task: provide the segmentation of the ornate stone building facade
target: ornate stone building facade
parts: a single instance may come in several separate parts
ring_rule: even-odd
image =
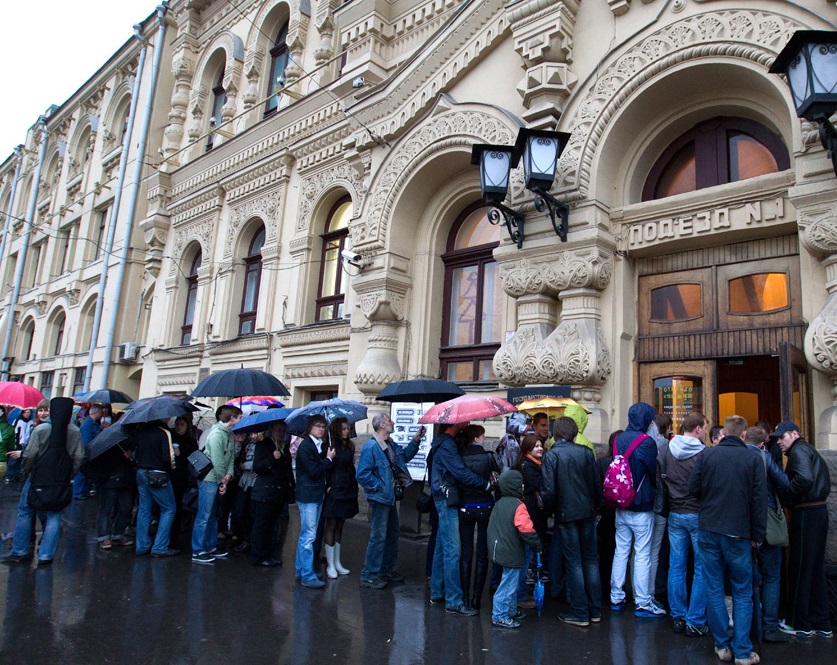
[[[441,375],[480,390],[503,392],[511,386],[565,386],[592,411],[588,437],[599,442],[624,423],[627,406],[641,398],[675,415],[700,407],[715,421],[734,410],[770,421],[795,418],[819,447],[837,448],[837,189],[833,170],[812,125],[795,117],[787,83],[767,70],[792,33],[800,29],[835,30],[835,2],[699,0],[246,0],[237,3],[173,0],[167,15],[169,34],[155,104],[137,241],[124,327],[133,330],[141,301],[138,363],[120,366],[117,382],[136,377],[141,393],[189,391],[206,372],[243,365],[271,370],[292,388],[292,405],[333,394],[370,401],[390,380]],[[521,249],[487,219],[470,150],[476,143],[513,144],[521,125],[569,133],[552,193],[570,205],[568,239],[561,243],[514,171],[508,204],[526,213],[526,236]],[[77,172],[65,159],[67,187]]]

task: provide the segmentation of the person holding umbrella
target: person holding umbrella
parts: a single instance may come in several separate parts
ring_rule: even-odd
[[[296,490],[300,519],[300,534],[296,553],[295,574],[303,587],[317,589],[325,588],[325,582],[316,575],[314,569],[314,543],[325,494],[326,476],[335,454],[334,448],[328,445],[325,457],[321,456],[323,447],[327,445],[324,440],[327,424],[326,417],[319,415],[309,416],[306,436],[298,447],[296,455]]]
[[[234,472],[234,446],[232,430],[242,418],[242,410],[235,406],[223,405],[218,412],[218,421],[210,430],[204,452],[212,463],[213,467],[203,480],[198,481],[199,495],[198,510],[193,527],[192,540],[192,561],[196,563],[212,563],[216,558],[228,556],[226,551],[217,551],[218,533],[218,515],[217,511],[218,497],[224,495]]]
[[[325,520],[324,543],[328,565],[327,576],[333,580],[340,575],[348,575],[350,571],[343,566],[341,560],[341,546],[343,529],[346,519],[353,517],[359,512],[358,499],[358,487],[354,463],[355,447],[350,438],[351,428],[346,418],[336,418],[329,427],[330,442],[335,451],[335,456],[328,472],[326,494],[323,506],[323,513]]]

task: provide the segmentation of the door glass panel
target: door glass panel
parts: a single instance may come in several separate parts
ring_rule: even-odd
[[[452,281],[448,346],[472,344],[475,342],[475,330],[478,286],[478,266],[469,266],[462,268],[458,268],[452,271]]]
[[[693,411],[704,412],[703,397],[703,377],[685,376],[672,376],[654,379],[654,405],[656,412],[671,416],[673,422],[672,431],[678,434],[684,417]]]
[[[789,303],[787,277],[786,273],[762,273],[743,276],[729,281],[729,312],[734,313],[756,313],[773,311],[787,307]]]
[[[702,314],[702,304],[701,299],[702,293],[701,284],[675,284],[653,289],[651,293],[651,319],[655,321],[668,322],[682,321],[698,317]]]

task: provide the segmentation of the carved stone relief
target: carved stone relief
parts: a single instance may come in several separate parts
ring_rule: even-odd
[[[279,221],[280,201],[280,194],[278,190],[273,190],[257,198],[251,199],[239,205],[232,207],[232,212],[230,218],[230,228],[227,235],[224,257],[232,256],[234,242],[238,237],[239,230],[243,224],[254,217],[258,217],[265,223],[266,239],[276,239]]]
[[[580,99],[571,129],[571,137],[559,161],[555,187],[559,189],[577,188],[585,195],[588,190],[593,162],[601,138],[610,120],[636,89],[663,70],[687,60],[706,56],[715,58],[726,56],[753,61],[767,69],[794,31],[804,27],[783,16],[767,12],[731,10],[706,13],[686,18],[663,28],[634,46],[605,68],[592,85],[584,98]]]
[[[344,187],[351,196],[356,214],[361,210],[368,190],[368,175],[371,164],[371,156],[367,153],[363,162],[363,172],[359,172],[351,164],[343,163],[320,172],[306,177],[303,182],[302,193],[297,222],[297,232],[305,231],[310,227],[313,208],[326,190],[337,187]]]
[[[609,283],[613,268],[612,256],[596,248],[563,251],[545,261],[534,261],[526,259],[501,264],[500,274],[504,290],[509,296],[518,297],[527,294],[550,294],[555,295],[568,288],[592,287],[600,290],[606,288]]]
[[[170,273],[173,275],[178,272],[178,264],[182,259],[184,248],[192,242],[198,242],[201,247],[201,253],[204,258],[210,256],[216,227],[214,218],[210,218],[199,221],[177,229],[174,236]]]

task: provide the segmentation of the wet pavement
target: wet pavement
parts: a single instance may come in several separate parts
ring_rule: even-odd
[[[343,561],[352,574],[329,582],[326,590],[307,590],[294,583],[293,556],[299,526],[293,506],[281,568],[257,568],[248,564],[245,555],[232,555],[211,565],[192,564],[187,553],[167,560],[139,557],[117,548],[105,553],[98,550],[95,535],[96,499],[74,503],[64,511],[60,544],[53,566],[37,568],[35,564],[0,567],[0,613],[3,617],[0,663],[18,664],[141,663],[165,664],[270,663],[411,664],[415,663],[504,664],[574,663],[628,665],[715,665],[712,638],[690,638],[672,633],[669,619],[639,619],[628,613],[615,614],[605,609],[602,623],[581,629],[561,623],[557,615],[567,607],[549,599],[540,618],[532,610],[520,630],[512,631],[491,627],[489,601],[477,619],[447,615],[441,605],[429,606],[424,574],[425,543],[401,539],[399,566],[408,582],[380,591],[359,588],[359,576],[369,531],[365,523],[349,521],[344,531]],[[763,646],[763,664],[835,663],[834,640]],[[20,485],[0,487],[0,534],[13,531]]]

